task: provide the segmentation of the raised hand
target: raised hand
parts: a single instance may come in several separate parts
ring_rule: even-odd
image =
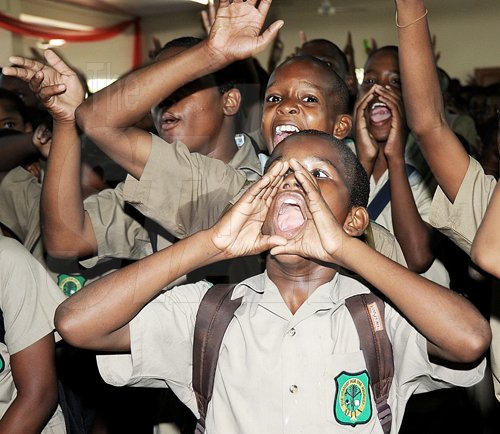
[[[307,213],[305,227],[295,238],[287,240],[286,244],[274,247],[270,250],[272,255],[285,254],[293,254],[330,263],[335,263],[342,266],[342,248],[345,240],[350,238],[339,223],[324,199],[316,181],[309,171],[305,168],[295,159],[290,159],[290,167],[294,172],[294,176],[301,186],[305,194],[305,199],[307,207]]]
[[[378,144],[372,135],[369,130],[367,121],[365,116],[366,110],[377,96],[373,87],[365,94],[365,95],[357,100],[354,109],[355,131],[355,140],[356,152],[359,159],[368,175],[369,177],[373,171],[373,167],[378,156],[379,148]]]
[[[276,162],[260,180],[252,185],[229,211],[211,229],[211,241],[224,257],[229,258],[257,254],[269,249],[274,246],[286,243],[285,239],[279,236],[271,236],[262,234],[262,227],[271,203],[283,180],[283,176],[288,168],[288,163]]]
[[[404,159],[404,153],[408,132],[407,126],[406,125],[405,114],[401,93],[390,87],[374,86],[374,91],[378,97],[379,101],[387,105],[392,114],[391,121],[391,129],[387,141],[383,147],[383,152],[387,159],[396,158]]]
[[[272,41],[283,24],[283,20],[278,20],[272,24],[261,34],[262,27],[272,2],[272,0],[261,0],[256,7],[257,0],[235,0],[231,2],[228,0],[221,0],[216,15],[215,20],[209,34],[207,43],[214,56],[218,56],[231,64],[233,61],[245,59],[261,51]]]
[[[17,56],[13,56],[9,58],[10,62],[16,66],[10,67],[3,67],[2,72],[6,75],[14,76],[30,83],[30,87],[36,94],[55,120],[59,122],[74,122],[76,109],[84,99],[84,89],[76,73],[64,63],[62,59],[52,50],[47,50],[43,53],[48,64],[44,64],[35,60]]]

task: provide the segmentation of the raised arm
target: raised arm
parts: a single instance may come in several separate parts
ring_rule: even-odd
[[[93,255],[97,249],[97,242],[88,215],[84,212],[81,187],[80,166],[80,141],[75,120],[75,109],[83,101],[84,93],[77,75],[52,50],[45,50],[47,65],[32,60],[19,57],[10,58],[15,67],[3,68],[6,74],[16,76],[30,82],[32,87],[53,117],[53,131],[52,142],[47,164],[47,170],[43,185],[41,200],[41,212],[42,232],[46,249],[52,256],[73,258]]]
[[[154,62],[131,73],[89,98],[77,111],[78,122],[86,134],[112,158],[136,178],[140,178],[151,149],[151,138],[149,134],[133,126],[146,115],[152,107],[158,104],[180,87],[196,79],[216,71],[235,61],[247,58],[263,49],[273,39],[283,22],[276,22],[261,34],[261,30],[272,0],[262,0],[256,8],[256,0],[232,3],[228,1],[221,1],[208,38],[203,42],[172,57]]]
[[[469,157],[459,140],[448,125],[445,118],[443,100],[439,85],[434,56],[428,25],[424,0],[396,0],[398,33],[400,50],[399,57],[402,87],[408,124],[411,130],[416,136],[425,157],[439,185],[449,200],[453,202],[468,168],[469,162]]]
[[[476,308],[464,297],[414,273],[385,257],[358,239],[348,235],[337,221],[321,195],[312,176],[298,163],[292,160],[290,164],[307,195],[306,201],[312,217],[307,223],[312,230],[302,232],[307,235],[298,240],[289,241],[288,245],[275,247],[271,250],[271,254],[293,253],[339,265],[356,273],[388,297],[400,311],[428,340],[428,354],[450,361],[466,363],[473,362],[480,358],[489,346],[491,339],[491,332],[488,323]]]
[[[93,282],[63,302],[58,308],[55,316],[56,328],[66,341],[75,346],[97,350],[130,351],[130,339],[128,323],[144,306],[164,288],[177,278],[197,268],[219,261],[259,253],[285,241],[280,237],[262,235],[261,228],[271,201],[274,196],[287,168],[286,164],[278,163],[260,180],[252,185],[237,203],[222,218],[215,226],[208,230],[199,232],[137,262]]]

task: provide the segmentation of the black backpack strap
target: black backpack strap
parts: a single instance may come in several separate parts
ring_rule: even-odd
[[[359,336],[360,342],[371,383],[378,414],[384,433],[389,433],[391,429],[392,413],[387,401],[394,373],[394,364],[392,346],[385,327],[385,303],[373,293],[355,295],[347,299],[345,303],[353,319]]]
[[[205,433],[205,420],[208,404],[211,400],[217,363],[221,344],[227,328],[242,300],[241,298],[231,300],[231,294],[236,284],[218,284],[209,289],[203,298],[199,307],[196,319],[194,336],[193,353],[193,388],[196,395],[197,403],[200,416],[196,427],[195,434]]]
[[[390,193],[390,179],[388,179],[382,187],[369,204],[367,208],[369,214],[370,220],[376,220],[377,218],[389,202],[391,198]],[[406,163],[405,168],[408,179],[416,169],[412,166]]]
[[[5,343],[5,328],[3,314],[2,310],[0,308],[0,341],[1,343]]]

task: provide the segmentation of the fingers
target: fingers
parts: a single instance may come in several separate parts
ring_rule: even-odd
[[[284,20],[278,20],[273,23],[265,30],[263,34],[258,37],[256,47],[255,54],[265,49],[265,48],[277,35],[279,31],[284,25]]]
[[[23,80],[24,81],[29,82],[33,76],[38,70],[33,70],[22,67],[10,66],[8,67],[3,67],[2,69],[2,73],[7,76],[11,76],[16,77]]]
[[[207,35],[210,33],[211,26],[210,23],[208,15],[208,13],[206,10],[202,10],[201,12],[201,16],[203,27]]]
[[[307,38],[305,32],[302,30],[300,30],[299,33],[299,38],[301,46],[305,44],[307,42]]]
[[[54,70],[61,74],[66,75],[74,74],[74,71],[62,60],[60,56],[53,51],[47,48],[44,53],[45,58],[50,66],[54,67]]]
[[[61,94],[65,92],[67,87],[63,84],[55,84],[57,85],[46,86],[42,88],[38,91],[38,95],[39,99],[43,102],[47,102],[53,97]]]

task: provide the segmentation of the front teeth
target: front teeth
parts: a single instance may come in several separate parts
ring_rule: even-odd
[[[292,125],[277,125],[275,129],[275,133],[278,134],[285,132],[296,133],[294,132],[299,132],[299,129],[296,127]]]
[[[371,107],[373,109],[377,107],[387,107],[387,105],[383,103],[379,102],[375,102]]]
[[[298,202],[296,200],[290,199],[285,199],[283,203],[285,204],[298,205]]]

